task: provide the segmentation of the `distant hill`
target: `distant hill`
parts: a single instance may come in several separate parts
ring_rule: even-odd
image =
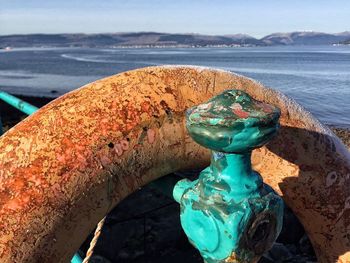
[[[137,33],[114,33],[92,34],[42,34],[12,35],[0,36],[0,48],[11,47],[118,47],[145,46],[149,47],[162,46],[182,46],[186,47],[193,46],[257,46],[286,45],[326,45],[339,43],[350,39],[350,32],[346,32],[335,34],[331,34],[315,32],[303,32],[281,33],[275,33],[264,37],[260,39],[244,34],[222,35],[181,34],[175,34],[152,32],[139,32]]]
[[[140,33],[122,33],[100,34],[42,34],[14,35],[0,36],[0,47],[44,47],[65,47],[69,46],[84,47],[101,47],[154,46],[196,46],[225,45],[229,46],[234,45],[258,45],[262,44],[260,41],[250,36],[241,34],[225,36],[217,36],[194,34],[172,34],[152,32],[142,32]]]
[[[267,45],[325,45],[336,44],[350,38],[350,32],[344,32],[335,34],[331,34],[318,32],[293,32],[291,33],[275,33],[264,37],[260,40]]]

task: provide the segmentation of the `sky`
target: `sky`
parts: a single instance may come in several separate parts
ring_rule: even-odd
[[[268,34],[276,32],[307,31],[311,30],[331,33],[350,31],[350,0],[295,0],[291,1],[281,0],[243,0],[239,1],[231,0],[7,0],[0,0],[0,35],[39,33],[100,33],[154,31],[158,32],[179,33],[196,33],[216,35],[243,33],[258,37],[262,37]]]

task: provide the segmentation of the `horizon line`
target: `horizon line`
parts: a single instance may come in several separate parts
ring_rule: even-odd
[[[261,39],[267,36],[269,36],[275,34],[279,34],[302,33],[316,33],[331,34],[335,34],[350,33],[350,30],[346,30],[338,32],[332,32],[334,33],[321,31],[307,30],[297,30],[295,31],[287,31],[283,32],[283,31],[274,32],[267,34],[262,37],[256,37],[251,35],[247,33],[242,33],[220,34],[207,34],[195,32],[180,33],[174,32],[175,33],[156,31],[130,31],[108,32],[92,32],[94,33],[75,32],[67,33],[67,32],[45,33],[36,32],[34,33],[25,33],[5,34],[1,34],[0,32],[0,36],[5,36],[28,35],[55,35],[64,34],[71,35],[78,34],[87,35],[110,34],[127,34],[133,33],[135,34],[140,33],[144,33],[167,34],[190,35],[216,36],[227,36],[244,35],[255,38],[256,39]]]

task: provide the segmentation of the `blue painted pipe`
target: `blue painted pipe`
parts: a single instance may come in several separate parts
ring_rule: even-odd
[[[3,91],[0,91],[0,99],[14,107],[18,109],[24,113],[28,115],[29,115],[35,112],[38,108],[16,97]]]
[[[77,252],[73,257],[71,261],[71,263],[82,263],[82,259]]]
[[[39,109],[39,108],[36,107],[12,95],[3,91],[0,91],[0,99],[24,113],[28,115],[30,115]],[[71,261],[71,263],[82,263],[82,259],[77,252],[73,257]],[[0,136],[3,132],[2,131],[2,123],[0,118],[0,127],[1,131]]]

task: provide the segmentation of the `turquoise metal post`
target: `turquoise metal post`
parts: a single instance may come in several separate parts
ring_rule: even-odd
[[[28,115],[32,114],[33,113],[38,110],[38,108],[14,96],[3,91],[0,91],[0,99],[14,107],[18,109],[24,113]],[[73,257],[71,261],[71,263],[82,263],[82,260],[78,253],[76,253]],[[1,133],[2,135],[2,123],[0,118],[0,123]]]
[[[186,179],[178,182],[174,188],[173,195],[176,201],[180,203],[181,209],[181,224],[190,241],[200,252],[206,263],[249,262],[255,262],[264,252],[270,248],[279,234],[282,226],[283,200],[267,186],[263,184],[260,174],[252,170],[251,161],[251,153],[253,149],[263,146],[276,134],[279,127],[279,121],[280,112],[278,108],[255,100],[243,91],[235,90],[228,90],[205,103],[187,110],[186,121],[188,132],[195,141],[203,146],[212,150],[211,164],[200,173],[199,179],[192,182]]]
[[[18,109],[24,113],[28,115],[29,115],[35,112],[38,108],[16,97],[3,91],[0,91],[0,99]]]

